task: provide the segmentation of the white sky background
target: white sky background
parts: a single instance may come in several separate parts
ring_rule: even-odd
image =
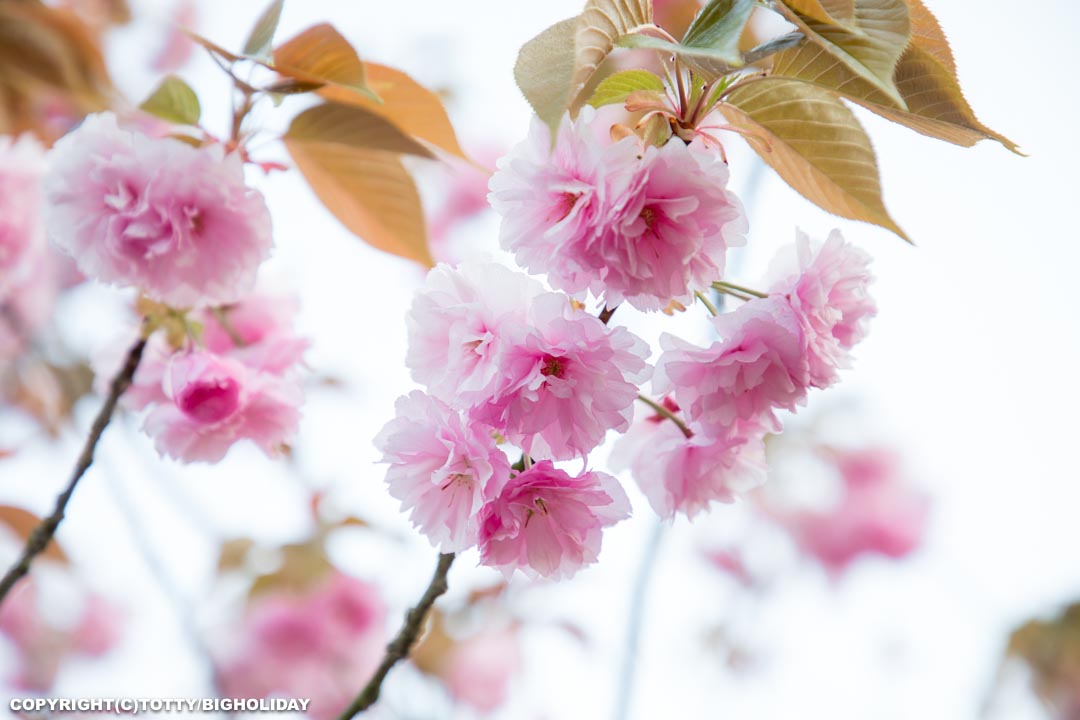
[[[887,206],[919,246],[913,249],[881,229],[827,217],[769,172],[759,191],[739,278],[751,285],[777,246],[792,241],[796,225],[819,237],[835,226],[874,255],[880,314],[838,392],[818,394],[812,409],[857,399],[862,426],[852,440],[882,441],[902,448],[911,472],[934,495],[934,517],[924,550],[905,564],[865,562],[835,588],[811,572],[753,616],[766,661],[748,675],[728,675],[700,635],[725,617],[725,584],[702,567],[695,548],[741,517],[738,509],[721,508],[699,527],[680,523],[666,536],[649,600],[634,717],[973,719],[994,676],[999,651],[1013,623],[1080,595],[1080,486],[1074,451],[1080,342],[1073,291],[1080,252],[1076,81],[1067,79],[1080,62],[1074,36],[1080,10],[1066,0],[1029,2],[937,0],[929,3],[951,38],[966,94],[984,122],[1015,140],[1032,157],[1020,158],[989,142],[963,150],[859,112],[878,150]],[[435,553],[414,535],[383,488],[370,439],[391,414],[393,399],[413,387],[404,365],[403,313],[422,273],[359,243],[317,204],[296,173],[257,179],[273,209],[278,250],[264,272],[302,295],[302,330],[313,339],[312,367],[348,380],[348,389],[310,396],[297,459],[307,481],[330,490],[339,506],[390,527],[404,539],[342,543],[341,565],[386,587],[393,614],[418,597],[434,565]],[[217,467],[187,467],[157,460],[147,441],[112,429],[74,501],[60,535],[88,581],[134,614],[122,653],[64,674],[61,695],[203,696],[205,680],[114,499],[117,488],[138,511],[161,564],[186,595],[202,597],[212,568],[215,534],[290,540],[304,533],[303,493],[286,471],[249,448],[237,448]],[[451,116],[466,143],[512,144],[524,136],[530,115],[510,73],[518,46],[545,27],[580,10],[580,0],[433,0],[397,2],[287,1],[279,38],[328,19],[368,58],[405,69],[426,85],[455,87]],[[542,618],[571,618],[593,634],[586,648],[553,629],[528,633],[526,669],[504,718],[610,718],[633,571],[654,519],[639,493],[632,492],[636,516],[607,535],[600,565],[567,584],[525,592],[521,605]],[[82,439],[76,434],[55,447],[43,444],[1,466],[0,493],[42,510],[51,504]],[[87,353],[112,340],[122,316],[118,292],[87,287],[62,309],[66,329]],[[110,65],[133,100],[150,90],[153,23],[144,21],[117,34]],[[263,1],[201,2],[200,31],[226,47],[239,47]],[[222,130],[227,125],[226,84],[210,63],[200,56],[180,73],[199,91],[208,122]],[[451,576],[453,598],[468,584],[494,578],[465,554]],[[394,672],[386,696],[390,704],[412,708],[409,672]],[[751,170],[750,155],[732,151],[732,183],[737,192]],[[476,223],[477,245],[497,249],[494,221]],[[167,16],[166,5],[142,0],[138,12]],[[700,313],[679,320],[688,333],[702,333]],[[265,110],[262,119],[283,128],[289,113]],[[660,320],[632,326],[654,341]],[[95,401],[80,406],[80,429],[97,409]],[[1017,705],[1001,717],[1040,717]],[[189,501],[200,508],[201,523],[179,507]],[[263,154],[283,160],[284,151],[269,145]]]

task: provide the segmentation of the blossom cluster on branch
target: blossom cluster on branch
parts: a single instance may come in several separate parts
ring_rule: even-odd
[[[57,435],[78,399],[93,387],[105,398],[66,487],[45,519],[0,505],[0,519],[26,542],[22,554],[0,581],[0,630],[18,646],[24,686],[46,692],[63,655],[98,655],[116,642],[110,610],[91,596],[80,620],[62,632],[35,615],[36,576],[16,589],[37,557],[65,558],[53,537],[117,407],[137,414],[158,453],[182,462],[218,463],[241,441],[275,458],[286,453],[300,428],[309,341],[295,332],[299,299],[258,279],[274,245],[270,206],[244,173],[290,170],[276,159],[253,157],[268,142],[285,154],[327,211],[369,246],[425,266],[427,277],[408,304],[406,364],[419,388],[405,394],[374,442],[386,467],[386,487],[416,527],[442,553],[432,582],[384,652],[386,609],[376,586],[342,574],[326,556],[327,537],[363,518],[326,519],[313,492],[310,538],[279,548],[279,567],[254,569],[257,542],[222,543],[218,577],[239,569],[250,601],[237,635],[208,652],[219,689],[233,694],[312,694],[314,717],[358,713],[376,701],[386,673],[413,650],[457,553],[476,548],[480,563],[511,577],[563,579],[598,561],[606,530],[630,516],[631,501],[618,474],[631,477],[659,518],[698,517],[716,503],[732,503],[766,482],[768,441],[816,390],[835,386],[875,313],[869,255],[834,232],[820,243],[799,232],[756,289],[731,282],[729,253],[748,244],[748,212],[732,189],[727,145],[739,136],[795,190],[830,213],[878,225],[906,239],[884,206],[873,147],[843,98],[930,136],[965,146],[989,138],[1016,152],[1015,144],[978,121],[959,88],[954,60],[939,24],[919,0],[856,0],[846,3],[689,0],[684,8],[648,0],[588,0],[580,15],[553,25],[522,46],[512,74],[536,114],[526,135],[485,178],[462,148],[439,95],[397,69],[365,60],[335,27],[322,22],[276,43],[284,0],[272,0],[237,52],[180,27],[171,32],[155,67],[171,70],[199,45],[230,80],[232,127],[219,137],[204,124],[198,93],[177,75],[167,75],[136,111],[118,100],[99,45],[107,27],[127,21],[123,3],[1,3],[0,62],[0,395],[17,399]],[[843,466],[843,497],[829,512],[761,510],[825,567],[837,573],[863,553],[902,557],[916,546],[926,518],[926,500],[895,479],[888,465],[860,457]],[[498,706],[517,664],[517,618],[450,643],[439,612],[415,663],[481,712]],[[139,325],[89,365],[55,365],[40,339],[60,292],[87,279],[125,290]],[[498,242],[520,267],[462,257],[445,243],[450,226],[489,207],[501,217]],[[698,312],[710,340],[698,344],[669,331],[654,347],[622,325],[629,314]],[[458,165],[459,180],[427,223],[414,176],[433,159]],[[281,107],[293,95],[306,99],[282,133],[253,121],[253,108]],[[795,30],[760,44],[750,21],[752,14],[776,13]],[[194,6],[185,0],[174,8],[178,22],[194,22]],[[609,468],[600,467],[596,451],[615,435]],[[469,685],[473,667],[487,687]]]
[[[501,241],[530,271],[546,273],[550,284],[571,294],[547,291],[539,281],[491,262],[434,268],[410,308],[408,366],[427,392],[415,391],[398,402],[397,415],[375,440],[390,465],[387,485],[417,526],[445,553],[478,545],[482,563],[535,576],[564,577],[597,559],[602,529],[628,516],[629,504],[615,477],[593,470],[571,475],[553,462],[587,459],[610,431],[627,433],[616,452],[616,462],[629,467],[655,510],[664,517],[695,514],[716,501],[728,502],[765,479],[764,436],[782,429],[776,410],[797,410],[811,387],[826,388],[835,382],[876,308],[869,296],[868,256],[835,233],[817,249],[800,233],[792,267],[780,268],[770,291],[711,319],[718,339],[704,349],[667,334],[653,375],[648,344],[622,327],[610,326],[585,310],[590,295],[611,310],[623,301],[641,310],[658,310],[722,287],[727,248],[743,243],[747,222],[740,202],[726,186],[728,169],[717,145],[671,137],[659,147],[632,133],[615,141],[606,115],[583,111],[576,120],[564,118],[553,144],[545,124],[534,122],[530,138],[503,158],[490,182],[493,206],[503,215]],[[662,404],[630,430],[633,406],[649,376]],[[501,444],[519,449],[522,458],[514,467]]]

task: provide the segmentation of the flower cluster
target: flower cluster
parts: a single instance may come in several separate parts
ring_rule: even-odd
[[[553,147],[547,126],[535,119],[528,139],[500,161],[490,184],[492,206],[503,215],[501,242],[529,272],[546,273],[552,286],[570,293],[591,292],[612,307],[624,301],[643,311],[661,309],[672,300],[689,303],[694,290],[703,290],[723,275],[727,248],[744,244],[747,225],[740,201],[726,189],[728,170],[719,153],[700,143],[669,142],[660,147],[645,144],[634,134],[612,143],[595,114],[585,108],[576,120],[564,119]]]
[[[138,288],[146,297],[165,304],[164,318],[183,329],[179,337],[153,334],[124,403],[136,409],[148,409],[144,427],[161,453],[185,461],[217,461],[240,439],[250,439],[271,455],[297,431],[303,394],[295,373],[307,344],[292,333],[296,305],[290,299],[251,293],[256,273],[272,246],[269,212],[261,195],[245,185],[241,159],[216,145],[195,147],[168,137],[156,138],[120,128],[112,113],[89,116],[79,128],[55,144],[45,183],[47,233],[55,245],[69,254],[87,276],[110,283]]]
[[[800,233],[792,266],[780,268],[767,295],[721,282],[727,249],[742,242],[746,226],[739,200],[726,190],[727,168],[720,152],[697,141],[648,144],[632,133],[615,141],[598,114],[585,110],[574,120],[565,117],[552,144],[547,127],[535,121],[529,139],[500,161],[491,182],[490,202],[502,214],[501,239],[528,271],[544,273],[555,288],[583,297],[589,291],[609,309],[624,301],[642,310],[670,307],[714,287],[731,290],[744,304],[711,320],[718,339],[705,348],[665,333],[654,374],[646,363],[649,347],[634,335],[584,312],[584,304],[492,263],[435,268],[408,313],[408,367],[425,389],[399,400],[396,416],[378,436],[390,490],[420,529],[446,553],[478,545],[482,564],[548,577],[564,577],[596,559],[602,529],[629,514],[626,497],[613,477],[592,470],[573,477],[553,463],[587,458],[611,430],[625,434],[611,456],[615,467],[629,468],[658,515],[697,514],[716,501],[729,502],[766,479],[764,436],[781,429],[780,410],[796,411],[812,388],[833,384],[876,308],[868,295],[868,257],[835,234],[816,250]],[[654,408],[631,427],[632,409],[638,397]],[[651,376],[659,402],[639,396],[639,386]],[[512,467],[500,441],[520,449],[522,459]]]
[[[268,256],[272,244],[269,212],[261,195],[244,184],[242,161],[236,154],[226,155],[219,145],[196,148],[173,138],[154,138],[120,129],[111,112],[88,116],[80,127],[57,142],[51,156],[51,167],[45,181],[47,230],[54,244],[71,255],[86,276],[118,285],[138,287],[152,298],[176,307],[218,304],[237,301],[252,287],[258,265]]]
[[[482,562],[512,573],[515,568],[546,577],[567,576],[597,559],[602,529],[629,515],[629,502],[616,480],[600,472],[583,472],[575,478],[551,462],[584,457],[602,442],[608,430],[626,431],[639,384],[648,378],[647,345],[623,328],[609,328],[561,294],[545,291],[538,282],[491,262],[433,269],[409,312],[409,366],[427,392],[416,391],[399,401],[396,416],[375,440],[390,467],[387,477],[391,494],[400,499],[416,525],[446,553],[479,545]],[[522,464],[514,469],[497,440],[508,440],[523,451]]]
[[[857,450],[832,450],[831,455],[841,481],[840,497],[832,506],[822,509],[764,507],[766,511],[784,527],[807,555],[815,559],[831,573],[839,574],[859,558],[868,555],[878,555],[895,559],[907,556],[921,544],[929,519],[930,505],[928,495],[909,482],[895,453],[886,449],[873,447]]]
[[[313,589],[302,594],[273,593],[253,600],[242,623],[240,635],[233,647],[221,650],[218,671],[222,692],[228,697],[258,697],[285,696],[311,698],[310,716],[319,720],[336,717],[355,693],[355,688],[373,674],[382,655],[385,641],[385,606],[375,587],[335,571],[328,579]]]
[[[865,321],[875,313],[875,306],[867,293],[869,258],[834,232],[818,250],[813,250],[808,238],[800,232],[796,243],[798,265],[773,286],[770,296],[750,299],[733,311],[711,318],[719,339],[704,349],[669,334],[661,337],[662,350],[653,380],[654,391],[669,396],[670,410],[681,410],[687,422],[683,433],[646,421],[625,438],[616,459],[630,467],[654,509],[666,518],[680,511],[692,516],[714,500],[729,502],[738,494],[765,480],[764,434],[782,429],[777,410],[793,411],[805,402],[810,387],[825,388],[836,382],[838,370],[849,365],[851,348],[866,334]],[[643,436],[653,435],[654,446],[645,452],[635,452]]]

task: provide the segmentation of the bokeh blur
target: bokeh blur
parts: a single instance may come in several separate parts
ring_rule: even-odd
[[[873,256],[879,314],[838,389],[817,395],[770,445],[771,481],[748,501],[717,507],[692,522],[661,523],[625,475],[635,515],[606,533],[600,562],[567,582],[510,581],[465,553],[413,662],[392,674],[373,718],[637,718],[1028,719],[1080,717],[1080,562],[1080,482],[1075,449],[1080,333],[1072,275],[1080,260],[1074,209],[1080,195],[1076,31],[1080,8],[1064,0],[930,1],[950,38],[967,97],[983,121],[1015,140],[1030,157],[1018,157],[987,141],[967,150],[923,137],[857,109],[878,153],[887,206],[914,241],[910,246],[882,229],[830,217],[795,194],[733,135],[725,135],[733,184],[750,218],[749,244],[731,257],[731,277],[752,287],[797,227],[822,238],[834,227]],[[300,297],[299,332],[311,341],[302,432],[283,461],[240,445],[216,465],[183,465],[159,457],[132,413],[114,420],[58,534],[63,559],[45,562],[0,611],[0,697],[60,697],[178,697],[278,695],[315,698],[313,717],[332,717],[378,660],[382,645],[427,584],[437,556],[388,496],[372,438],[392,415],[394,399],[415,387],[405,366],[404,313],[424,271],[361,243],[321,206],[296,172],[247,171],[272,209],[276,248],[259,281]],[[278,34],[283,39],[317,22],[331,21],[365,58],[398,67],[442,94],[462,144],[483,168],[526,135],[531,110],[513,83],[517,49],[542,28],[580,11],[580,0],[355,3],[286,1]],[[48,317],[34,318],[34,350],[6,363],[0,408],[0,506],[0,561],[14,560],[27,525],[50,510],[102,398],[91,391],[91,358],[109,357],[134,332],[133,294],[69,277],[58,268]],[[265,4],[260,0],[130,0],[130,13],[109,0],[69,0],[84,20],[81,43],[102,44],[106,71],[133,109],[172,70],[198,90],[207,127],[226,137],[230,119],[230,83],[205,53],[172,29],[180,22],[225,47],[238,48]],[[475,166],[416,161],[435,255],[446,262],[486,255],[505,260],[497,244],[498,219],[485,204],[487,175]],[[83,64],[79,93],[58,97],[41,87],[20,100],[12,127],[36,127],[48,142],[101,103],[93,88],[101,69]],[[653,344],[664,329],[703,341],[709,330],[702,313],[645,316],[627,309],[614,318]],[[289,117],[266,106],[253,120],[280,131]],[[259,146],[259,160],[288,162],[280,143]],[[611,441],[593,456],[603,468]]]

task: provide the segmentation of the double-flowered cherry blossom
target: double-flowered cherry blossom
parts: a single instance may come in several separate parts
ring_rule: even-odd
[[[303,394],[298,385],[250,369],[238,360],[202,351],[182,353],[169,359],[163,382],[164,393],[168,401],[152,407],[143,427],[155,439],[155,447],[163,454],[186,461],[216,462],[222,458],[233,444],[242,439],[250,439],[269,455],[276,455],[283,444],[297,431]]]
[[[669,334],[660,338],[664,352],[658,360],[653,386],[659,393],[671,393],[691,421],[698,424],[711,437],[722,438],[748,423],[774,432],[782,429],[775,410],[795,411],[805,400],[809,387],[827,387],[836,381],[840,369],[850,366],[850,348],[865,336],[867,321],[877,310],[867,291],[871,278],[868,271],[869,257],[834,232],[820,249],[813,252],[805,235],[797,237],[797,266],[772,287],[770,296],[752,299],[732,311],[711,319],[719,339],[704,349]]]
[[[512,380],[504,366],[506,349],[523,332],[528,308],[532,300],[545,291],[539,282],[491,262],[475,262],[456,266],[440,265],[430,271],[423,288],[416,295],[406,319],[408,330],[408,348],[406,363],[416,381],[424,385],[433,396],[459,407],[477,405],[505,389]]]
[[[762,428],[753,425],[741,424],[719,438],[710,437],[691,424],[685,432],[674,422],[658,414],[646,412],[616,444],[612,452],[611,465],[614,470],[629,469],[654,510],[661,518],[670,519],[680,512],[691,518],[715,502],[730,503],[744,493],[765,482],[766,468]],[[675,414],[679,408],[669,399],[665,399],[664,407]]]
[[[479,543],[482,561],[510,572],[516,567],[544,576],[567,575],[596,559],[602,528],[625,516],[625,496],[612,478],[596,472],[572,478],[549,461],[582,458],[603,441],[608,429],[627,430],[640,383],[648,379],[647,345],[623,328],[610,328],[562,294],[545,291],[537,281],[492,263],[473,263],[454,268],[442,265],[432,270],[409,311],[409,364],[415,378],[426,386],[427,394],[418,391],[398,401],[397,415],[375,439],[389,466],[387,482],[415,523],[442,551],[459,551]],[[510,442],[540,462],[515,475],[496,440]],[[557,511],[544,509],[558,498]]]
[[[623,328],[609,328],[597,319],[571,304],[565,295],[547,292],[534,299],[529,308],[527,329],[516,331],[507,345],[503,365],[512,382],[473,412],[474,416],[490,424],[534,457],[561,460],[584,456],[602,442],[608,429],[624,432],[629,426],[638,385],[648,379],[650,370],[644,359],[648,352],[647,344]]]
[[[142,427],[152,437],[159,452],[185,462],[213,462],[220,459],[235,442],[250,439],[269,455],[276,455],[297,430],[304,395],[299,373],[309,341],[296,335],[293,325],[298,305],[294,296],[258,290],[238,303],[212,310],[206,309],[188,313],[188,321],[200,328],[197,343],[177,349],[171,346],[164,333],[151,334],[131,385],[119,401],[130,410],[150,410]],[[117,343],[93,361],[102,393],[122,360],[120,352],[127,343]]]
[[[155,299],[176,307],[212,305],[236,301],[251,289],[258,266],[268,255],[272,246],[270,216],[261,194],[245,185],[242,161],[236,153],[226,155],[221,145],[196,148],[172,138],[154,138],[119,128],[111,112],[88,116],[80,127],[55,144],[45,184],[47,201],[46,226],[53,243],[72,256],[85,275],[117,285],[138,287]]]
[[[808,377],[805,342],[798,318],[784,297],[753,299],[734,311],[711,318],[719,339],[706,348],[701,348],[668,333],[660,340],[665,352],[659,358],[653,386],[660,393],[673,393],[675,401],[713,437],[722,436],[739,423],[760,423],[778,431],[779,423],[774,412],[777,407],[793,410],[804,400],[808,385]]]
[[[583,456],[599,444],[608,429],[626,430],[639,383],[648,379],[647,345],[623,328],[610,328],[576,306],[564,294],[545,292],[538,282],[493,263],[477,263],[454,269],[441,265],[430,273],[427,283],[418,294],[409,313],[409,351],[406,360],[417,380],[426,385],[429,393],[490,426],[538,458],[566,459]]]
[[[498,496],[484,505],[479,514],[481,559],[484,564],[500,568],[508,577],[518,568],[531,577],[568,578],[582,567],[596,561],[601,547],[602,530],[629,516],[630,506],[624,491],[616,479],[600,471],[586,472],[575,478],[547,461],[541,461],[510,479]]]
[[[390,465],[386,479],[391,495],[402,501],[402,510],[409,510],[412,520],[442,552],[457,552],[477,543],[477,514],[486,496],[495,496],[510,477],[510,464],[505,454],[497,447],[490,427],[471,421],[441,401],[420,391],[414,391],[409,395],[398,400],[396,417],[377,436],[374,443],[384,454],[382,461]]]
[[[786,271],[778,269],[781,262],[774,262],[774,272],[783,273],[783,277],[771,287],[770,292],[786,298],[799,319],[806,344],[810,384],[820,388],[828,387],[837,380],[837,371],[850,365],[849,351],[866,336],[869,319],[876,315],[876,306],[868,291],[872,276],[869,271],[870,255],[845,241],[835,229],[815,251],[806,233],[798,232],[795,246],[797,266]]]
[[[659,147],[644,144],[635,136],[607,142],[601,117],[586,109],[574,120],[564,118],[552,147],[548,128],[535,120],[528,139],[502,159],[490,185],[492,206],[503,215],[501,242],[529,272],[546,273],[553,287],[575,294],[588,290],[612,307],[625,300],[641,310],[662,309],[673,299],[688,303],[694,290],[703,289],[723,275],[727,248],[743,244],[747,225],[740,202],[727,188],[728,170],[719,153],[697,141],[688,145],[676,140]]]
[[[831,451],[841,482],[840,497],[832,506],[821,509],[765,509],[786,528],[806,554],[814,558],[832,573],[840,573],[862,556],[877,555],[898,559],[912,553],[923,540],[930,515],[930,503],[927,494],[909,481],[902,471],[902,464],[896,454],[886,449],[872,447],[858,450],[838,449]]]

